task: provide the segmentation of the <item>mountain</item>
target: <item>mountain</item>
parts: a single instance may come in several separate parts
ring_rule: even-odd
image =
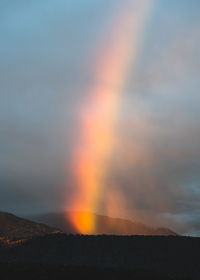
[[[178,235],[177,233],[167,228],[158,228],[150,227],[144,224],[135,222],[125,219],[117,218],[113,218],[106,216],[94,214],[93,215],[96,222],[96,230],[95,234],[126,235],[150,235],[161,236]],[[59,213],[51,213],[38,216],[32,218],[32,220],[43,223],[47,224],[47,225],[61,229],[64,233],[78,233],[71,223],[68,217],[69,217],[70,212],[66,213],[63,212]]]
[[[61,231],[55,228],[42,224],[38,223],[22,218],[16,216],[10,213],[2,212],[0,212],[0,237],[6,237],[14,239],[24,239],[36,236],[44,236],[42,235],[57,233],[61,233]]]

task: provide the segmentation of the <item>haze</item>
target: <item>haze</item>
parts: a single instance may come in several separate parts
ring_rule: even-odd
[[[131,0],[78,0],[74,1],[54,0],[15,0],[11,1],[1,0],[0,7],[0,144],[1,153],[0,162],[0,210],[12,212],[24,216],[68,209],[72,198],[77,189],[74,171],[74,153],[80,144],[80,113],[84,105],[88,103],[88,94],[95,85],[105,83],[106,88],[112,86],[94,76],[95,63],[98,56],[106,47],[110,39],[107,32],[114,14]],[[124,80],[113,137],[112,151],[108,159],[104,187],[98,200],[98,212],[117,217],[125,217],[153,224],[167,226],[183,234],[200,235],[200,123],[200,82],[199,78],[200,66],[200,4],[198,0],[185,1],[159,0],[152,0],[148,11],[138,44],[136,58],[130,55],[129,67]]]

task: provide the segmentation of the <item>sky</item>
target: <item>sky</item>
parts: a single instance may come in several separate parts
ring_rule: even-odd
[[[200,236],[200,88],[200,33],[200,4],[198,0],[186,1],[160,0],[21,0],[0,0],[0,132],[0,210],[12,212],[23,216],[63,210],[75,205],[77,195],[83,197],[87,189],[82,188],[78,182],[80,175],[80,155],[79,150],[89,148],[86,126],[83,120],[89,104],[94,107],[94,111],[101,108],[96,100],[97,92],[103,88],[116,94],[117,99],[111,99],[116,111],[112,118],[103,119],[103,123],[109,123],[107,141],[109,149],[103,159],[103,166],[92,157],[90,164],[102,170],[104,175],[102,186],[98,186],[98,195],[89,190],[90,197],[95,204],[87,209],[100,213],[129,218],[157,225],[167,226],[181,233]],[[94,141],[94,150],[99,148],[93,134],[96,126],[96,115],[90,114],[89,125],[93,135],[89,140]]]

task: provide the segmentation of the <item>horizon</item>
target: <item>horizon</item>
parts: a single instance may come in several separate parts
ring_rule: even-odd
[[[72,212],[80,215],[79,211],[73,211],[41,213],[38,215],[26,215],[20,216],[15,214],[15,213],[0,211],[0,216],[4,215],[13,216],[20,219],[24,220],[24,219],[28,222],[32,222],[36,225],[43,225],[52,228],[52,230],[58,229],[64,234],[70,235],[74,234],[98,236],[102,235],[119,236],[172,236],[193,237],[197,237],[199,236],[186,235],[182,235],[171,228],[168,228],[163,225],[154,225],[135,220],[135,221],[127,218],[119,217],[113,217],[102,214],[87,212],[83,213],[92,216],[96,221],[98,225],[96,231],[92,233],[88,232],[82,233],[74,226],[70,219]],[[54,221],[55,215],[58,216],[58,220]],[[67,221],[65,224],[62,222],[63,218]],[[157,232],[158,230],[162,231],[158,234]],[[83,222],[87,223],[87,219]],[[9,219],[6,221],[9,222]],[[132,228],[129,227],[132,226]]]
[[[186,234],[179,234],[181,233],[175,231],[175,229],[167,227],[163,224],[152,224],[150,223],[132,219],[131,218],[115,216],[110,216],[103,213],[94,213],[86,211],[83,211],[83,212],[93,216],[97,216],[97,219],[101,218],[99,217],[104,217],[110,219],[125,221],[130,222],[137,225],[142,225],[150,229],[154,229],[155,230],[160,229],[164,229],[169,230],[173,232],[179,236],[188,237],[200,237],[200,236],[194,234],[190,234],[184,233]],[[47,212],[42,212],[38,214],[29,214],[25,215],[23,214],[21,215],[14,212],[0,211],[0,213],[9,214],[9,215],[13,215],[19,218],[25,219],[29,221],[36,222],[37,224],[39,218],[47,216],[56,215],[65,215],[66,217],[66,223],[70,222],[69,216],[73,213],[78,213],[82,211],[71,210],[67,211]],[[105,233],[83,233],[79,232],[79,234],[94,235],[105,235],[103,234],[110,235],[115,235],[115,234]],[[39,223],[49,226],[52,226],[46,221],[39,221]],[[128,235],[123,233],[123,229],[121,227],[121,234],[117,234],[118,236]],[[74,234],[72,233],[67,233],[63,231],[64,234]],[[136,234],[132,234],[133,236]]]

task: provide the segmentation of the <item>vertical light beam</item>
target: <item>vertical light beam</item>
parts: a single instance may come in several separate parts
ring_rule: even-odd
[[[72,212],[69,216],[72,223],[80,233],[87,234],[95,234],[95,219],[92,213],[86,211],[96,212],[102,191],[106,174],[108,160],[112,151],[114,135],[114,129],[120,107],[122,91],[125,83],[130,66],[134,65],[139,51],[139,47],[142,37],[145,21],[149,7],[150,0],[127,0],[122,2],[122,6],[119,7],[111,21],[110,27],[103,41],[97,56],[95,64],[95,70],[93,74],[95,83],[89,93],[87,93],[87,102],[81,110],[80,123],[80,142],[74,154],[75,164],[74,169],[75,177],[77,181],[77,189],[74,196],[71,201],[70,208],[78,212]]]

